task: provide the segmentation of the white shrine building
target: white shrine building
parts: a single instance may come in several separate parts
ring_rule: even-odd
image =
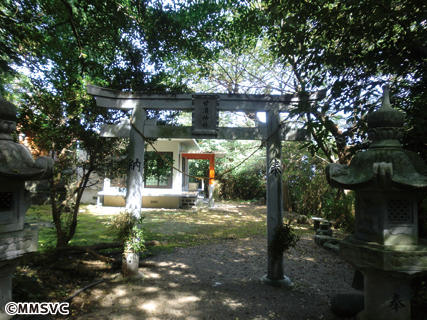
[[[210,160],[210,176],[215,177],[214,164],[215,158],[223,157],[225,153],[213,152],[202,152],[195,139],[159,139],[153,144],[157,151],[169,159],[173,159],[173,167],[169,175],[164,177],[148,177],[145,179],[142,193],[142,208],[177,208],[194,205],[198,196],[202,190],[201,184],[197,183],[190,183],[188,174],[189,172],[189,160],[194,159],[203,159]],[[103,189],[97,192],[97,205],[102,206],[125,207],[126,188],[116,186],[108,179],[104,179]],[[165,161],[158,155],[156,162],[158,166],[165,166]],[[143,170],[139,168],[140,162],[129,164],[133,170]],[[146,152],[157,152],[149,145]],[[174,168],[179,168],[184,174]],[[213,184],[213,179],[210,179],[210,184]]]

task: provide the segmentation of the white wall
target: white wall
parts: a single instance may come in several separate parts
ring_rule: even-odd
[[[181,198],[176,196],[162,197],[155,196],[153,197],[148,194],[155,195],[181,193],[182,189],[182,181],[183,177],[188,187],[188,178],[175,169],[173,169],[172,184],[172,189],[166,188],[143,188],[143,199],[147,198],[144,204],[148,207],[157,206],[161,207],[168,205],[167,207],[176,207],[180,205]],[[153,144],[158,152],[173,152],[174,167],[182,170],[182,157],[179,151],[189,151],[189,147],[183,142],[175,140],[165,140],[159,139]],[[104,196],[104,205],[109,206],[124,206],[124,198],[120,196]],[[149,144],[146,151],[155,151]],[[146,202],[150,200],[159,204],[152,204],[148,205]],[[112,187],[117,186],[114,180],[110,182]],[[194,144],[186,142],[190,147],[194,149]],[[188,162],[187,160],[185,172],[188,172]],[[101,186],[97,191],[101,191],[103,186]],[[88,198],[93,196],[88,194]]]

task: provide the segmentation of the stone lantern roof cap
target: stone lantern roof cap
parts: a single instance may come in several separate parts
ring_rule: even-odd
[[[15,106],[11,103],[5,100],[0,93],[0,119],[5,120],[16,121],[16,113],[17,111]]]
[[[52,176],[54,163],[52,158],[48,157],[39,157],[35,160],[29,150],[22,144],[14,142],[10,134],[16,130],[16,107],[11,103],[5,100],[0,95],[0,183],[6,183],[11,180],[25,181],[28,180],[41,180],[50,178]]]
[[[404,116],[403,112],[397,110],[391,107],[389,95],[389,89],[388,85],[383,87],[383,97],[382,104],[380,109],[370,114],[368,118],[368,128],[389,127],[402,127],[404,123]]]
[[[390,149],[372,149],[367,151],[357,153],[353,158],[350,165],[336,164],[329,164],[326,169],[326,176],[329,184],[333,187],[352,190],[367,189],[373,189],[418,190],[427,188],[427,166],[420,156],[412,151],[401,149],[395,149],[392,153]]]
[[[393,109],[390,105],[388,87],[385,86],[382,106],[379,110],[371,114],[368,120],[370,129],[368,133],[373,142],[368,150],[357,153],[353,158],[350,165],[338,164],[329,164],[326,169],[326,176],[328,181],[331,186],[338,188],[354,190],[363,189],[373,189],[377,190],[386,189],[404,190],[427,189],[427,165],[419,155],[411,151],[403,149],[399,141],[404,135],[404,129],[402,128],[404,120],[404,113]]]
[[[33,156],[26,147],[18,143],[14,143],[13,141],[5,140],[0,140],[0,182],[11,180],[25,181],[28,180],[42,180],[50,178],[52,176],[54,163],[52,158],[41,156],[34,160]]]

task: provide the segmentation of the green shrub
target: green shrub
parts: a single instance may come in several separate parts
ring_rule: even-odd
[[[268,249],[271,254],[273,260],[275,261],[280,258],[282,254],[290,248],[295,247],[297,243],[300,239],[300,236],[296,234],[290,223],[283,223],[279,225],[275,228],[274,236],[272,240],[268,247]]]
[[[125,252],[132,252],[136,253],[142,251],[145,247],[144,245],[143,230],[139,227],[145,217],[138,218],[133,215],[132,211],[125,210],[121,212],[113,218],[111,225],[109,227],[110,231],[114,234],[115,240],[120,242],[123,246]]]
[[[349,232],[354,232],[355,228],[355,214],[354,205],[355,201],[354,192],[351,192],[346,195],[343,194],[339,200],[331,199],[327,199],[327,200],[324,206],[324,216],[327,220],[332,221],[337,221],[338,226],[343,228]]]
[[[222,199],[232,199],[251,200],[256,198],[260,199],[266,197],[266,191],[265,168],[256,165],[251,167],[246,167],[240,171],[231,172],[223,177],[220,181],[220,187],[219,194]]]
[[[290,205],[293,211],[309,217],[323,215],[323,206],[326,199],[333,198],[336,192],[327,182],[324,172],[327,162],[323,161],[320,157],[314,157],[308,154],[302,149],[299,150],[286,144],[284,145],[288,147],[283,148],[282,159],[284,167],[283,176],[284,184],[286,188],[284,191],[288,193],[287,197]]]

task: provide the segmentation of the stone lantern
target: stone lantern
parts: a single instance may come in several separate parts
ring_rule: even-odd
[[[25,188],[25,181],[46,179],[52,176],[53,168],[53,160],[48,157],[40,157],[35,160],[29,150],[24,146],[13,141],[11,134],[16,130],[16,107],[5,100],[0,96],[0,320],[9,318],[4,309],[5,305],[11,301],[12,277],[13,272],[23,254],[37,250],[38,232],[37,228],[24,223],[25,214],[31,204],[30,194]]]
[[[384,87],[383,103],[380,109],[368,116],[369,137],[373,141],[368,151],[356,153],[350,165],[330,164],[325,171],[329,184],[334,187],[356,191],[355,218],[355,233],[342,241],[340,245],[340,257],[364,274],[365,309],[358,314],[357,319],[380,320],[410,319],[410,283],[413,278],[427,271],[427,243],[418,237],[418,208],[416,192],[427,188],[427,166],[418,154],[403,149],[399,141],[404,135],[404,114],[390,107],[388,87]]]

